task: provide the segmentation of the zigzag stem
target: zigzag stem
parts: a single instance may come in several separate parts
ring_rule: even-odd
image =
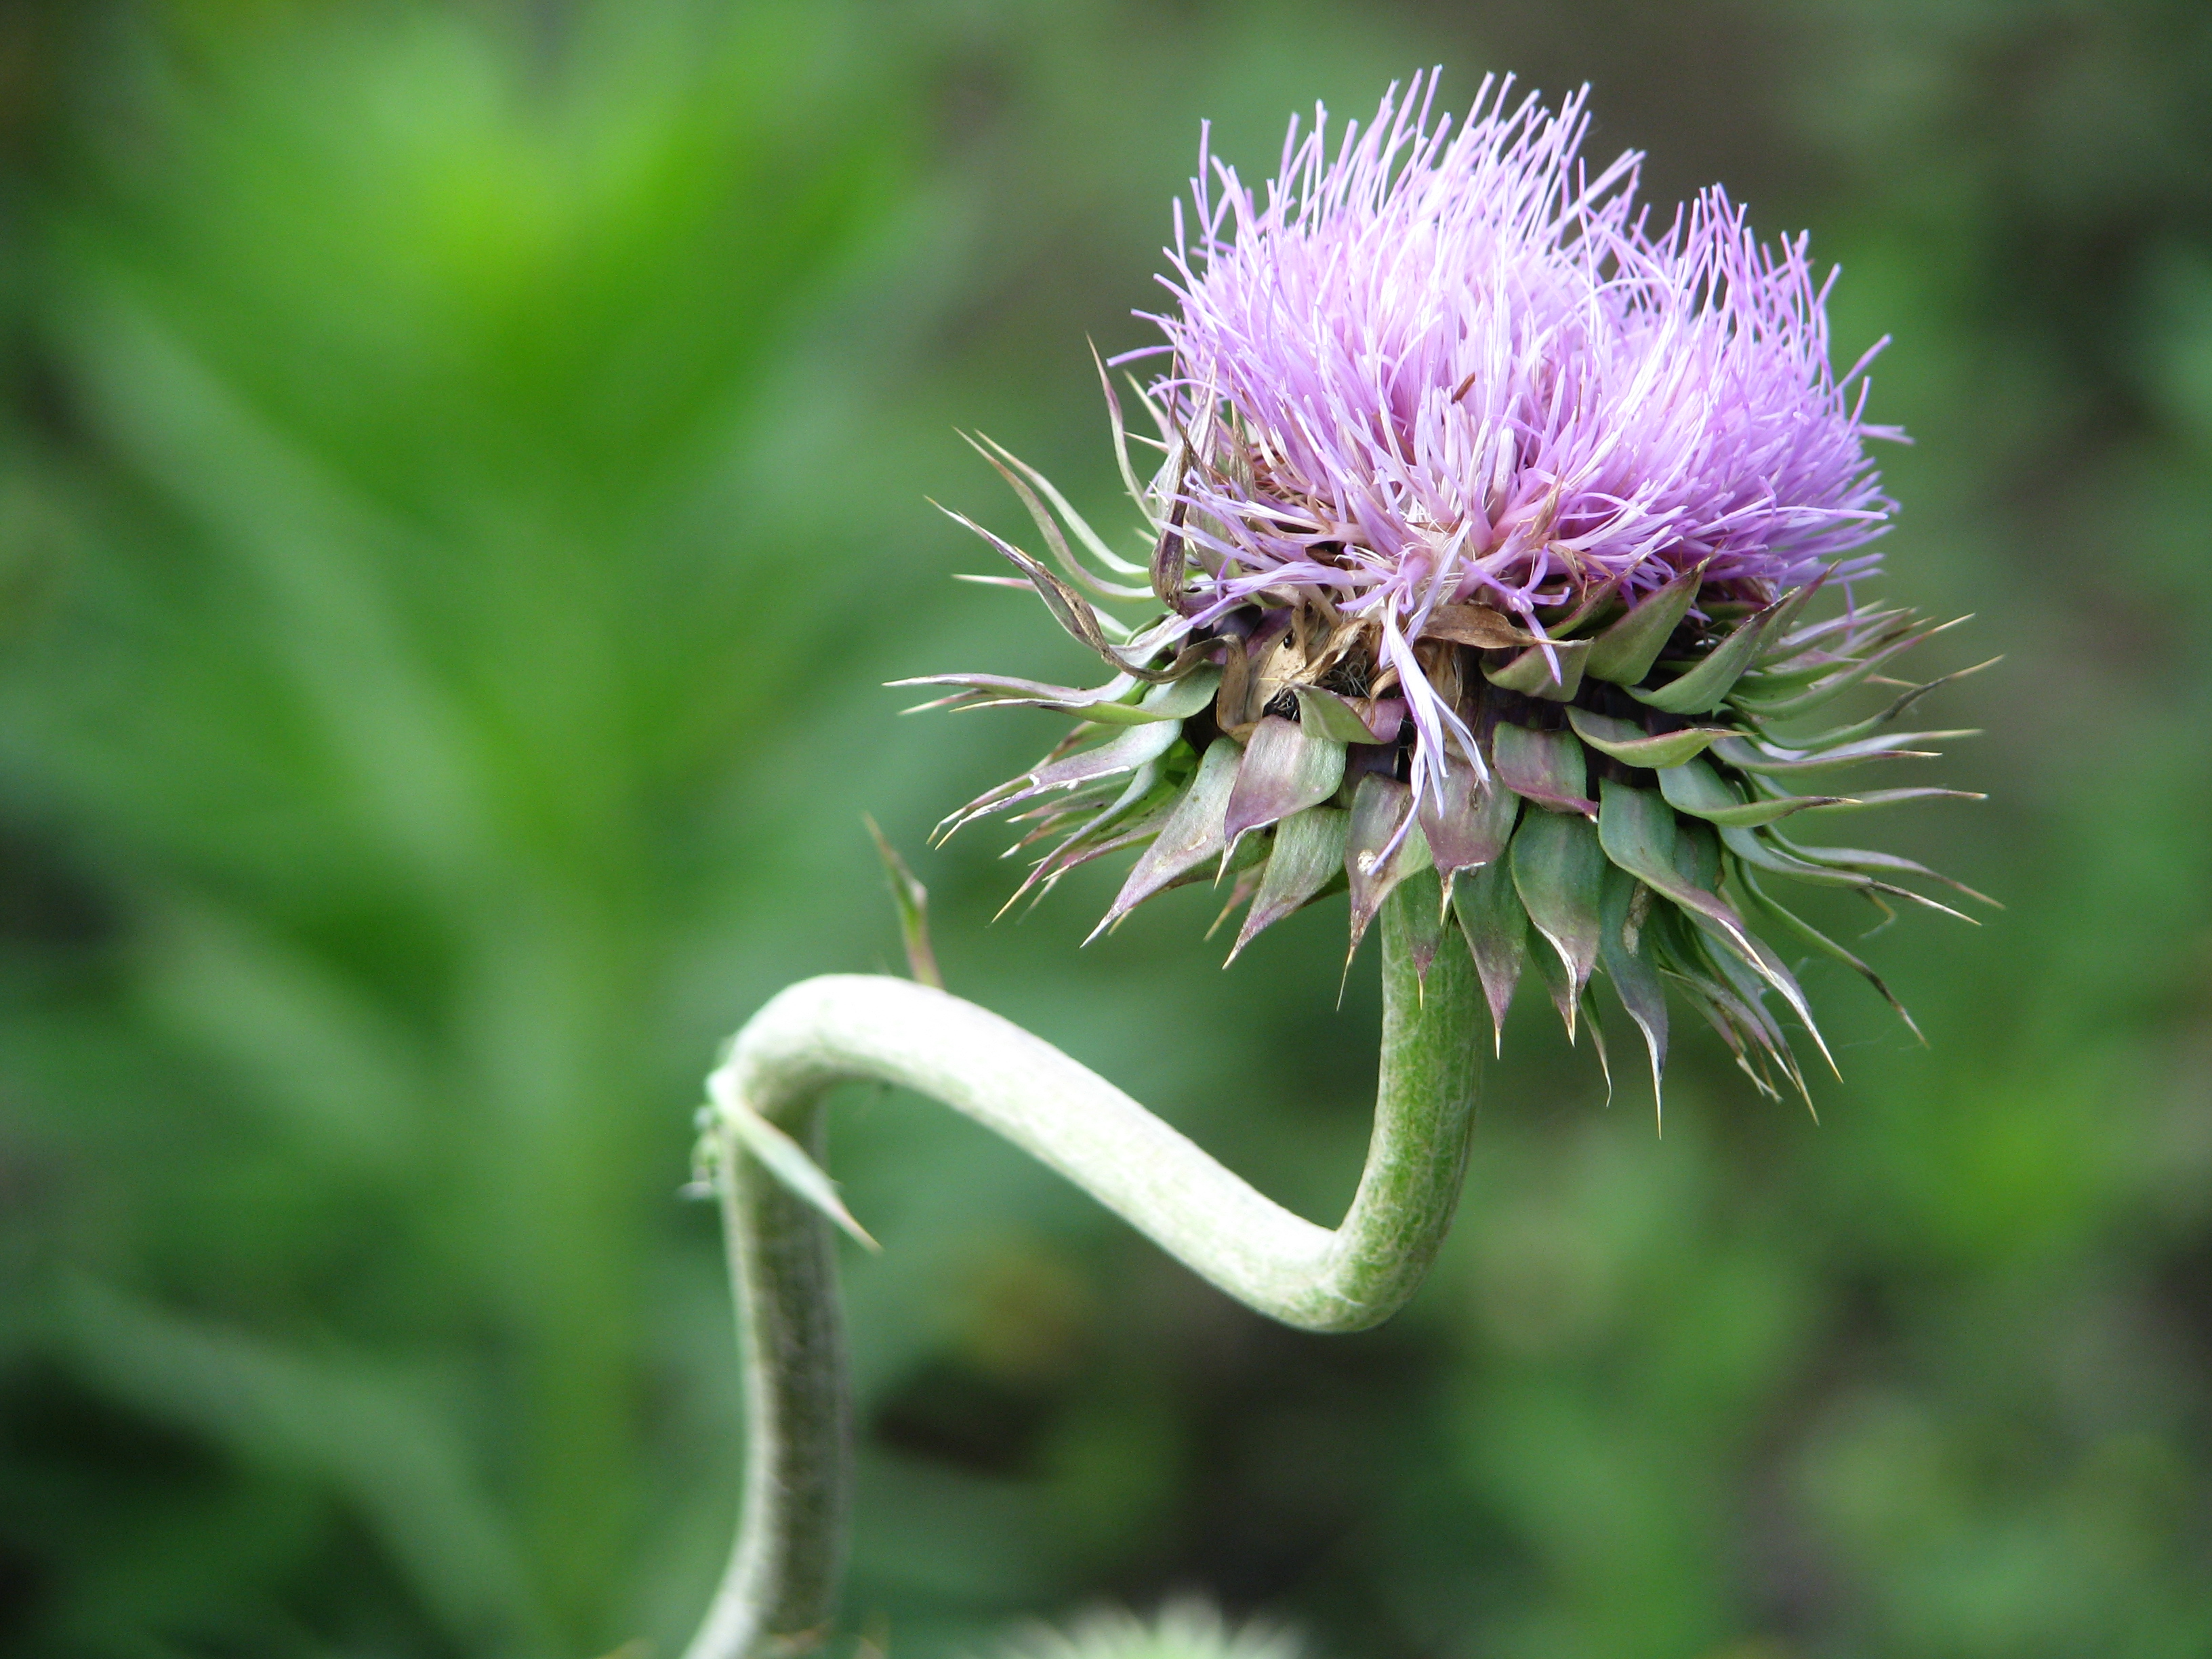
[[[1447,929],[1425,981],[1414,970],[1416,939],[1435,939],[1441,894],[1426,872],[1393,894],[1383,914],[1383,1018],[1376,1110],[1367,1159],[1351,1209],[1333,1232],[1277,1206],[1125,1094],[1048,1043],[984,1009],[940,991],[887,976],[830,975],[799,982],[774,998],[739,1032],[710,1096],[732,1096],[819,1152],[825,1093],[846,1079],[882,1080],[934,1097],[1005,1137],[1073,1181],[1204,1278],[1264,1315],[1310,1331],[1358,1331],[1387,1319],[1417,1288],[1444,1236],[1462,1182],[1486,1013],[1471,960],[1455,929]],[[726,1122],[714,1127],[746,1387],[747,1465],[737,1541],[723,1583],[685,1659],[756,1659],[803,1651],[822,1638],[834,1616],[841,1577],[850,1470],[849,1408],[830,1224],[745,1152]]]

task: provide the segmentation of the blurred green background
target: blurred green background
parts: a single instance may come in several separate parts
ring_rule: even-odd
[[[839,1117],[834,1166],[885,1253],[848,1261],[864,1444],[849,1624],[902,1656],[985,1653],[1014,1618],[1188,1589],[1297,1622],[1340,1659],[2197,1656],[2212,1647],[2212,11],[2193,0],[1794,0],[791,4],[16,0],[0,5],[0,1649],[31,1656],[587,1655],[683,1642],[727,1548],[738,1459],[730,1325],[711,1211],[680,1201],[698,1079],[720,1036],[793,976],[896,963],[896,930],[859,816],[873,812],[930,884],[950,982],[1096,1064],[1285,1200],[1330,1218],[1352,1189],[1373,1074],[1371,957],[1337,1009],[1338,915],[1295,918],[1224,974],[1193,892],[1077,951],[1115,878],[1073,881],[1024,923],[988,921],[1013,878],[989,832],[928,853],[927,826],[1051,741],[1050,716],[897,717],[886,678],[960,667],[1080,672],[1032,602],[946,580],[988,565],[923,495],[1014,526],[1019,511],[952,430],[988,430],[1108,517],[1113,477],[1085,339],[1131,347],[1202,117],[1248,171],[1264,172],[1293,108],[1364,112],[1391,77],[1440,59],[1455,109],[1487,69],[1595,92],[1594,154],[1641,146],[1661,204],[1713,179],[1846,268],[1833,305],[1840,360],[1888,331],[1872,410],[1917,438],[1882,459],[1899,498],[1890,596],[1978,620],[1921,653],[1928,672],[2006,658],[1943,697],[1938,723],[1987,726],[1941,774],[1993,799],[1893,815],[1876,834],[2008,901],[1979,931],[1911,915],[1869,947],[1932,1039],[1914,1048],[1861,987],[1814,968],[1845,1076],[1819,1089],[1821,1121],[1758,1100],[1702,1034],[1680,1044],[1662,1139],[1637,1085],[1615,1100],[1526,996],[1486,1098],[1462,1216],[1430,1287],[1378,1333],[1312,1340],[1246,1316],[1035,1168],[933,1106],[857,1091]]]

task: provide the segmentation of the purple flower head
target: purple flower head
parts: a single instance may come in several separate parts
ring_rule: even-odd
[[[1325,112],[1304,134],[1295,118],[1262,201],[1202,144],[1194,233],[1177,204],[1171,315],[1158,316],[1174,364],[1152,390],[1208,462],[1185,478],[1190,539],[1212,571],[1203,620],[1270,590],[1309,589],[1373,625],[1382,659],[1397,669],[1434,776],[1444,731],[1467,736],[1429,689],[1408,646],[1437,605],[1478,602],[1520,616],[1540,636],[1544,613],[1609,582],[1629,605],[1692,568],[1722,592],[1762,599],[1800,585],[1883,531],[1889,511],[1863,441],[1901,434],[1863,421],[1865,359],[1839,381],[1829,368],[1825,283],[1815,283],[1803,238],[1763,246],[1721,190],[1707,191],[1656,235],[1634,196],[1638,155],[1628,152],[1590,177],[1577,154],[1589,122],[1580,94],[1551,114],[1531,95],[1508,107],[1511,79],[1486,80],[1463,123],[1430,114],[1436,77],[1419,76],[1329,148]],[[1848,578],[1875,562],[1867,555],[1836,574]]]
[[[1335,143],[1293,125],[1263,198],[1202,149],[1194,228],[1178,208],[1164,372],[1140,393],[1163,461],[1141,483],[1111,381],[1106,392],[1147,562],[1115,550],[1041,474],[988,440],[978,445],[1026,506],[1056,569],[969,520],[1112,676],[1088,688],[972,673],[930,676],[951,704],[1046,707],[1074,717],[1075,731],[1025,773],[977,797],[943,827],[1004,812],[1042,850],[1022,890],[1042,893],[1081,865],[1127,848],[1137,856],[1101,930],[1158,892],[1211,880],[1245,916],[1231,953],[1297,908],[1346,892],[1352,949],[1395,894],[1421,920],[1416,967],[1464,949],[1498,1024],[1532,965],[1569,1031],[1597,1029],[1591,985],[1607,980],[1644,1041],[1657,1089],[1674,994],[1716,1027],[1761,1088],[1805,1085],[1780,1018],[1813,1027],[1803,988],[1760,930],[1771,928],[1883,985],[1865,962],[1784,906],[1773,884],[1794,881],[1948,909],[1905,882],[1948,879],[1893,855],[1826,845],[1802,827],[1825,814],[1959,794],[1926,786],[1832,794],[1839,769],[1928,754],[1912,745],[1962,733],[1888,730],[1937,680],[1863,707],[1886,665],[1939,629],[1854,592],[1890,515],[1864,442],[1899,434],[1864,422],[1864,360],[1838,380],[1804,238],[1763,246],[1717,188],[1654,230],[1634,199],[1635,155],[1590,174],[1577,156],[1588,123],[1578,95],[1555,115],[1486,81],[1466,121],[1431,116],[1433,77],[1418,77]]]

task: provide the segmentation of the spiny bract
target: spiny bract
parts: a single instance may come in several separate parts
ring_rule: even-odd
[[[1148,563],[1115,554],[1043,476],[988,440],[978,447],[1022,498],[1058,570],[957,514],[1014,565],[1063,626],[1115,672],[1088,690],[970,673],[909,682],[957,688],[935,705],[1048,707],[1081,723],[1033,769],[968,804],[941,828],[1020,807],[1024,847],[1049,843],[1020,890],[1047,890],[1071,868],[1122,848],[1142,849],[1102,929],[1155,892],[1197,879],[1232,879],[1231,909],[1250,902],[1234,948],[1303,905],[1348,888],[1354,949],[1389,892],[1408,879],[1437,884],[1437,945],[1455,916],[1498,1023],[1532,958],[1572,1036],[1601,969],[1644,1037],[1657,1089],[1670,985],[1718,1029],[1761,1089],[1804,1084],[1767,993],[1819,1037],[1797,980],[1752,926],[1759,921],[1883,983],[1862,961],[1773,899],[1774,876],[1942,906],[1900,884],[1933,873],[1899,857],[1796,840],[1801,823],[1948,789],[1796,793],[1801,780],[1960,733],[1887,730],[1929,689],[1884,678],[1883,665],[1936,628],[1857,597],[1890,512],[1863,444],[1899,433],[1863,422],[1865,360],[1838,380],[1804,238],[1765,246],[1717,189],[1654,231],[1635,198],[1635,154],[1589,175],[1577,157],[1587,120],[1579,95],[1554,113],[1486,80],[1465,122],[1431,115],[1431,75],[1328,148],[1325,113],[1303,137],[1296,121],[1262,199],[1201,148],[1193,233],[1177,204],[1164,373],[1137,392],[1165,460],[1140,484],[1111,379],[1105,388],[1125,484],[1143,516]],[[1861,684],[1899,688],[1871,717],[1812,735],[1801,724]],[[1164,607],[1133,628],[1091,601]]]

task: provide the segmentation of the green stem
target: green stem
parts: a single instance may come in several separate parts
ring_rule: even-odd
[[[1411,880],[1384,907],[1384,1010],[1376,1109],[1366,1163],[1349,1212],[1333,1232],[1277,1206],[1125,1094],[1046,1042],[981,1007],[924,986],[881,976],[830,975],[790,986],[739,1031],[709,1096],[730,1096],[819,1151],[824,1094],[840,1081],[872,1079],[930,1095],[1000,1134],[1073,1181],[1210,1282],[1265,1315],[1305,1330],[1354,1331],[1381,1322],[1412,1296],[1439,1247],[1461,1188],[1474,1099],[1482,1006],[1471,959],[1450,928],[1424,982],[1413,968],[1413,941],[1439,895],[1433,875]],[[738,1540],[727,1573],[685,1659],[748,1659],[804,1651],[830,1624],[839,1591],[849,1476],[849,1407],[830,1223],[744,1152],[733,1131],[714,1129],[747,1393],[748,1458]]]

